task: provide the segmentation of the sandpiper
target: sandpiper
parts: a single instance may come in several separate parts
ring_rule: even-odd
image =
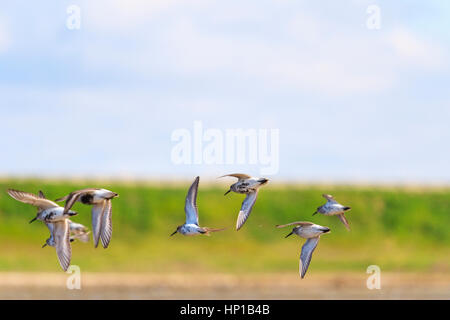
[[[55,247],[59,262],[63,270],[67,272],[71,259],[71,249],[69,237],[69,221],[68,217],[76,214],[76,212],[70,210],[64,213],[64,208],[57,205],[57,204],[46,198],[42,191],[39,191],[38,195],[16,190],[10,189],[6,192],[13,198],[21,202],[33,205],[39,209],[36,217],[30,221],[30,223],[36,220],[40,220],[44,222],[49,229],[51,234],[49,239],[46,240],[46,244]]]
[[[244,224],[248,218],[256,201],[258,194],[258,190],[262,185],[266,184],[269,180],[265,178],[256,178],[249,176],[245,174],[230,174],[219,177],[220,178],[228,176],[234,177],[238,179],[238,181],[230,186],[230,189],[223,195],[227,195],[231,191],[247,195],[243,202],[239,213],[236,225],[236,230],[239,230]]]
[[[317,208],[317,211],[312,214],[315,215],[316,213],[320,213],[327,216],[337,215],[342,222],[349,231],[350,229],[347,219],[343,213],[351,209],[350,207],[344,206],[340,204],[334,199],[332,195],[326,194],[321,195],[326,199],[327,199],[327,202],[323,205]]]
[[[295,225],[293,229],[286,237],[286,238],[293,234],[295,234],[307,240],[303,246],[300,257],[299,270],[302,280],[306,273],[310,263],[312,256],[312,254],[316,247],[319,241],[320,236],[325,233],[330,233],[330,228],[322,226],[309,222],[294,222],[288,224],[282,225],[278,225],[275,227],[280,228],[288,226]]]
[[[93,205],[92,212],[92,227],[94,243],[94,246],[97,247],[100,239],[104,248],[107,248],[112,236],[112,210],[111,199],[118,197],[117,193],[105,189],[93,188],[84,189],[75,191],[64,197],[54,200],[57,202],[66,201],[64,209],[65,212],[69,211],[76,201],[88,205]]]
[[[40,190],[38,195],[12,189],[8,189],[7,192],[11,197],[18,201],[25,203],[30,204],[38,208],[38,212],[35,218],[30,221],[30,224],[36,220],[40,220],[46,222],[64,221],[66,219],[77,214],[77,212],[70,210],[66,210],[54,202],[45,198],[44,194]]]
[[[186,219],[185,224],[178,226],[175,232],[172,233],[171,236],[175,235],[177,232],[182,234],[186,236],[191,236],[200,234],[204,234],[209,235],[210,232],[215,232],[224,230],[224,228],[220,229],[215,229],[204,227],[200,227],[199,224],[198,208],[196,202],[197,198],[199,181],[199,177],[197,176],[188,191],[185,202],[185,209]]]

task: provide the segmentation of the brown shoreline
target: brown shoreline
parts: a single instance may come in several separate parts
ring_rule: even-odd
[[[263,274],[253,275],[205,274],[165,274],[81,273],[81,290],[69,290],[66,286],[66,282],[70,275],[63,273],[18,273],[6,272],[0,274],[0,299],[409,299],[450,299],[450,274],[402,273],[381,273],[381,289],[368,290],[366,286],[366,282],[369,275],[364,273],[318,273],[310,274],[302,281],[297,274]]]

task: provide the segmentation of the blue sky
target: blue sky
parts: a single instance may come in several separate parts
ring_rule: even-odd
[[[295,1],[184,1],[178,0],[156,1],[84,1],[17,1],[0,4],[0,144],[3,154],[0,158],[0,176],[67,176],[172,179],[198,175],[213,177],[231,172],[259,173],[258,165],[176,165],[171,161],[172,131],[181,128],[192,130],[194,121],[202,121],[204,127],[222,130],[237,128],[280,129],[279,179],[322,182],[387,182],[450,183],[450,89],[450,3],[443,1]],[[381,11],[381,29],[369,30],[366,26],[367,6],[377,4]],[[68,5],[81,7],[81,29],[69,30],[66,26]]]

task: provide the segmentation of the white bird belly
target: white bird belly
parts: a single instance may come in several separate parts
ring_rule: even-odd
[[[58,208],[53,208],[45,210],[40,214],[39,220],[45,221],[43,220],[57,221],[61,221],[67,218],[63,215],[64,209],[63,207],[56,207]]]
[[[309,227],[310,228],[303,229],[299,229],[298,233],[297,234],[301,237],[306,238],[304,239],[314,238],[322,234],[324,232],[315,228]]]
[[[199,230],[200,229],[197,225],[191,224],[187,224],[189,225],[184,225],[182,228],[182,234],[189,236],[196,235],[200,233]]]
[[[325,209],[323,214],[329,216],[339,214],[344,212],[344,206],[337,204],[332,204],[334,205],[327,206],[323,209]]]

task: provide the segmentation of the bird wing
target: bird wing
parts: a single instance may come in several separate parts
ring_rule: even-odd
[[[235,173],[234,174],[230,174],[219,177],[220,178],[229,176],[232,177],[238,178],[240,180],[250,179],[252,177],[250,176],[245,174]]]
[[[226,228],[215,228],[203,227],[202,229],[208,233],[209,232],[217,232],[222,231],[228,229]]]
[[[11,197],[18,201],[25,203],[30,204],[42,210],[50,209],[51,208],[58,207],[58,205],[52,201],[47,199],[44,199],[36,195],[26,192],[10,189],[8,189],[7,192]]]
[[[319,241],[319,237],[314,237],[316,238],[309,238],[302,247],[302,249],[300,257],[300,267],[299,269],[300,273],[302,279],[305,275],[309,266],[312,256],[313,253]]]
[[[63,201],[65,200],[66,202],[64,208],[64,214],[68,212],[81,195],[90,192],[97,190],[95,189],[89,188],[91,189],[85,189],[79,190],[72,192],[68,195],[58,199],[54,201],[58,202]]]
[[[322,195],[326,200],[327,198],[327,202],[331,204],[335,204],[338,203],[334,198],[332,195],[328,194],[322,194]]]
[[[54,232],[56,248],[56,252],[61,266],[64,271],[68,271],[67,270],[70,264],[71,258],[71,252],[70,237],[69,224],[67,220],[56,222],[54,224]]]
[[[84,193],[91,192],[99,189],[97,188],[84,188],[86,189],[82,189],[74,191],[67,195],[63,197],[59,198],[54,201],[59,202],[64,201],[66,200],[74,194],[79,193]]]
[[[68,198],[70,194],[68,195],[67,195],[63,197],[56,199],[55,202],[59,202],[66,201]]]
[[[277,228],[282,228],[287,226],[296,225],[309,226],[314,224],[310,222],[297,221],[299,222],[294,222],[282,225],[276,225]]]
[[[236,225],[236,230],[239,230],[244,224],[248,218],[256,201],[258,193],[258,191],[253,191],[255,192],[248,193],[242,204],[241,209],[239,213]]]
[[[78,193],[83,194],[83,193],[87,193],[99,190],[99,188],[85,188],[83,189],[82,189],[74,191],[67,195],[63,197],[56,200],[54,201],[58,202],[66,200],[69,197],[74,194]]]
[[[84,225],[71,221],[73,220],[67,219],[69,223],[69,227],[71,232],[76,232],[80,230],[87,230],[87,229]]]
[[[198,189],[199,181],[199,177],[197,176],[192,184],[189,189],[186,198],[185,202],[186,224],[194,224],[198,225],[199,221],[198,212],[197,202],[196,204]]]
[[[92,209],[92,230],[93,234],[94,246],[97,247],[98,245],[101,233],[102,221],[102,217],[104,213],[104,209],[106,206],[106,201],[103,201],[99,203],[94,205]]]
[[[105,207],[103,211],[101,224],[102,222],[100,237],[101,237],[102,247],[107,248],[111,239],[112,235],[112,207],[111,200],[105,200]]]
[[[338,216],[341,221],[345,226],[347,229],[348,230],[350,231],[349,223],[348,222],[344,214],[345,213],[340,213],[342,214],[338,214]]]

